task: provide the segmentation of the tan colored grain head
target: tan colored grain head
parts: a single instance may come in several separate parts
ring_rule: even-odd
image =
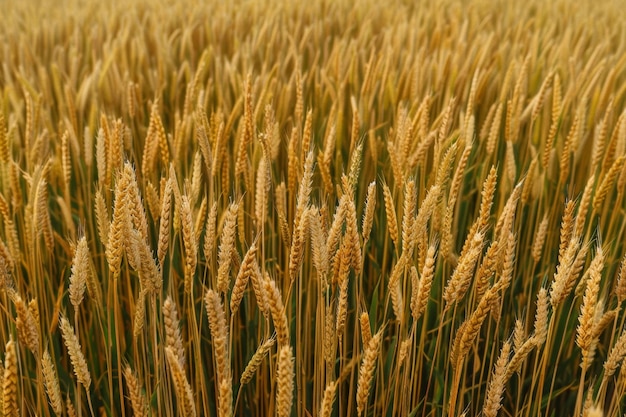
[[[366,197],[365,206],[362,223],[362,236],[364,241],[370,240],[369,239],[372,228],[374,218],[376,203],[376,182],[374,181],[369,184]]]
[[[91,383],[91,377],[84,354],[81,349],[81,346],[73,328],[66,317],[62,316],[60,320],[60,326],[63,336],[77,380],[88,391]]]
[[[398,245],[399,241],[398,240],[398,226],[394,202],[393,197],[389,188],[386,184],[383,184],[383,190],[385,206],[385,210],[387,218],[387,230],[394,244]]]
[[[358,374],[356,398],[357,406],[357,412],[359,416],[363,415],[366,411],[370,389],[372,385],[373,380],[379,353],[382,336],[382,330],[379,330],[372,338],[364,350],[363,359]]]
[[[61,416],[63,412],[63,403],[57,375],[52,358],[46,349],[41,360],[42,371],[46,390],[50,405],[57,416]]]
[[[165,348],[166,357],[177,398],[178,407],[180,415],[191,417],[196,417],[196,409],[194,401],[194,395],[191,387],[185,375],[184,370],[180,365],[175,353],[170,346]]]
[[[141,385],[138,377],[127,364],[123,370],[124,379],[126,384],[133,413],[134,417],[144,417],[146,414],[145,400],[142,391]]]
[[[232,416],[232,403],[233,399],[232,384],[230,378],[225,378],[220,381],[219,386],[219,406],[218,413],[219,417],[228,417]]]
[[[16,344],[13,340],[9,340],[6,345],[5,351],[4,375],[2,388],[3,410],[4,416],[16,417],[19,415],[18,398],[18,361]]]
[[[262,364],[265,358],[277,339],[273,338],[268,339],[259,346],[256,351],[252,357],[248,362],[240,378],[241,385],[244,385],[250,382]]]
[[[237,215],[239,208],[238,203],[232,203],[229,207],[224,220],[221,236],[218,259],[217,291],[224,293],[228,290],[230,284],[230,269],[232,253],[235,249],[235,239]]]
[[[331,416],[335,399],[337,384],[336,382],[330,382],[325,388],[320,408],[320,413],[318,414],[322,417],[329,417]]]
[[[289,344],[289,329],[285,309],[280,292],[273,280],[265,279],[264,284],[264,289],[268,302],[277,336],[277,339],[279,346],[284,346]]]
[[[581,348],[583,359],[581,366],[585,369],[590,363],[592,351],[592,346],[594,343],[594,330],[596,310],[600,288],[600,281],[602,277],[602,271],[604,267],[604,255],[602,247],[598,247],[596,255],[591,263],[588,271],[589,275],[587,282],[579,317],[579,324],[577,328],[577,334],[576,343]]]
[[[482,413],[486,417],[496,417],[501,406],[502,398],[505,386],[506,379],[505,378],[507,371],[511,349],[511,345],[508,341],[504,343],[497,361],[494,367],[494,371],[492,375],[486,395]]]
[[[575,200],[569,200],[565,205],[565,209],[563,212],[563,218],[561,221],[561,227],[559,249],[559,259],[562,259],[563,255],[572,236],[573,231],[574,227],[574,216]]]
[[[622,155],[614,161],[609,170],[601,182],[599,187],[595,194],[592,205],[595,212],[599,213],[602,209],[603,204],[618,177],[621,172],[625,162],[626,162],[626,155]]]
[[[548,327],[548,314],[549,302],[547,290],[545,288],[541,288],[537,296],[536,311],[535,315],[534,328],[534,337],[538,345],[540,345],[544,343],[547,337]]]
[[[206,262],[209,263],[213,260],[213,252],[215,247],[215,243],[217,236],[216,228],[217,216],[217,202],[214,202],[211,207],[208,214],[205,227],[205,231],[203,247],[203,252]]]
[[[457,301],[463,297],[468,288],[478,259],[482,250],[483,242],[483,234],[479,232],[467,238],[471,240],[466,250],[462,252],[457,266],[445,287],[443,297],[448,308],[453,303]]]
[[[187,195],[183,195],[180,208],[183,234],[183,241],[185,260],[184,288],[186,293],[191,293],[197,264],[197,244],[194,232],[193,217],[191,210],[190,203]]]
[[[222,302],[218,293],[209,288],[206,294],[205,299],[206,307],[213,344],[213,351],[217,370],[218,380],[229,379],[231,374],[228,331],[224,309]]]
[[[77,309],[82,301],[86,287],[86,284],[89,279],[89,274],[91,274],[89,254],[89,248],[85,236],[82,236],[77,245],[72,266],[69,287],[70,300],[75,309]]]
[[[294,361],[292,347],[288,345],[285,345],[279,348],[277,363],[276,380],[277,389],[276,390],[276,407],[278,417],[287,417],[290,415],[293,402],[294,378]]]
[[[231,295],[230,306],[231,314],[235,315],[238,310],[250,277],[257,272],[254,270],[259,267],[256,260],[257,248],[255,241],[250,247],[245,255],[238,273],[234,283],[233,290]]]
[[[18,340],[23,344],[38,358],[39,352],[40,335],[38,318],[33,315],[25,302],[14,290],[10,289],[9,293],[17,311],[16,325],[18,336]]]

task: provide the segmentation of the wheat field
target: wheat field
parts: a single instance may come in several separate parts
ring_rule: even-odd
[[[11,416],[485,416],[618,416],[626,414],[626,310],[626,9],[622,1],[444,0],[433,2],[350,0],[117,1],[73,0],[2,1],[0,36],[0,415]]]

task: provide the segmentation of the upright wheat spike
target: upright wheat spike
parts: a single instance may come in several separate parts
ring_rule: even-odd
[[[9,295],[13,302],[17,313],[16,324],[18,339],[19,342],[24,344],[37,357],[39,353],[39,326],[38,317],[35,316],[21,297],[11,288],[9,288]]]
[[[235,231],[238,211],[239,207],[237,203],[232,203],[229,207],[224,220],[219,251],[217,286],[217,291],[220,292],[225,293],[229,287],[231,258],[235,243]]]
[[[376,182],[374,181],[369,184],[366,198],[365,207],[362,224],[362,236],[364,241],[368,241],[371,231],[375,212],[376,200]]]
[[[159,230],[157,250],[157,256],[159,261],[159,265],[163,266],[166,254],[168,250],[170,237],[171,219],[171,206],[172,186],[171,181],[169,177],[165,183],[165,187],[161,199]]]
[[[309,216],[311,243],[311,249],[313,256],[313,262],[321,281],[323,290],[326,290],[328,286],[329,256],[327,249],[327,237],[325,232],[322,227],[322,220],[318,209],[314,208]]]
[[[0,163],[2,164],[2,168],[8,166],[10,159],[10,147],[9,138],[7,134],[6,127],[6,123],[3,111],[0,111]]]
[[[583,360],[581,364],[581,368],[585,369],[590,365],[590,361],[593,355],[593,347],[594,343],[593,339],[596,310],[598,299],[597,299],[600,288],[601,273],[604,267],[604,256],[602,248],[600,246],[589,268],[589,274],[579,317],[579,325],[577,328],[577,334],[576,343],[581,348]]]
[[[45,351],[41,360],[42,370],[46,391],[49,399],[50,405],[57,416],[61,416],[63,412],[62,398],[57,375],[53,362],[48,350]]]
[[[191,293],[193,286],[193,281],[197,264],[197,245],[194,233],[193,220],[189,200],[187,195],[182,195],[181,208],[180,207],[183,233],[183,240],[185,252],[185,266],[184,289],[187,294]]]
[[[345,239],[348,245],[350,256],[350,264],[357,276],[361,274],[362,266],[362,258],[360,240],[357,224],[356,209],[353,199],[348,202],[348,209],[346,212],[346,224]]]
[[[82,301],[86,287],[86,284],[89,279],[90,270],[89,249],[85,236],[82,236],[77,245],[71,271],[69,290],[70,300],[75,310],[76,310]]]
[[[276,395],[276,407],[278,417],[287,417],[290,415],[293,401],[294,379],[294,360],[291,346],[285,345],[279,348],[277,364],[276,381],[277,386]]]
[[[127,239],[127,234],[131,227],[130,222],[129,194],[130,180],[125,171],[120,177],[116,184],[113,217],[107,241],[106,256],[110,269],[114,276],[119,276],[120,270],[120,265],[124,249],[125,242]]]
[[[196,417],[196,410],[194,400],[194,395],[192,389],[178,360],[175,353],[170,347],[166,347],[165,350],[167,362],[170,368],[170,372],[176,394],[180,415],[191,417]]]
[[[411,303],[411,309],[414,320],[418,320],[425,310],[429,299],[434,276],[436,257],[436,244],[431,244],[428,249],[426,259],[419,282],[418,290],[415,296],[414,302]]]
[[[471,238],[470,243],[465,251],[462,251],[458,264],[447,284],[444,290],[444,298],[447,307],[462,298],[467,289],[478,259],[482,250],[483,242],[483,234],[477,231]]]
[[[357,384],[356,400],[357,404],[357,412],[359,416],[363,415],[366,410],[370,389],[374,375],[380,347],[380,343],[382,338],[382,330],[379,330],[372,338],[364,349],[363,360],[359,369]]]
[[[232,395],[233,397],[232,388],[232,383],[230,378],[223,378],[219,384],[219,411],[218,415],[221,417],[230,417],[232,414]]]
[[[4,376],[3,379],[3,408],[4,416],[11,417],[16,417],[20,415],[18,405],[17,391],[18,379],[18,369],[16,344],[13,340],[9,340],[6,345],[5,350]]]
[[[392,240],[394,244],[398,245],[398,230],[396,213],[392,195],[389,187],[385,184],[383,184],[383,191],[385,204],[385,208],[387,219],[387,229]]]
[[[417,205],[417,191],[414,179],[410,179],[405,185],[404,200],[403,206],[402,229],[401,233],[402,239],[402,244],[403,252],[413,245],[409,243],[411,232],[413,228],[413,223],[415,219],[415,213]]]
[[[330,382],[325,388],[320,408],[320,414],[319,412],[320,417],[329,417],[331,416],[335,399],[337,384],[336,382]]]
[[[619,269],[617,281],[615,287],[615,293],[617,297],[618,303],[621,304],[626,298],[626,253],[622,259]]]
[[[255,269],[257,266],[256,256],[257,250],[256,241],[250,247],[245,255],[235,281],[231,295],[230,306],[231,314],[235,315],[239,307],[249,280],[252,275],[255,274]]]
[[[213,343],[213,351],[217,370],[218,380],[229,379],[231,373],[230,368],[228,330],[223,305],[221,300],[219,294],[211,289],[209,289],[206,294],[205,299],[206,307]]]
[[[501,403],[506,381],[505,378],[507,370],[511,348],[511,344],[507,341],[503,346],[495,366],[486,396],[485,403],[483,407],[483,415],[486,417],[496,417],[498,412],[501,407]]]
[[[70,417],[75,417],[77,416],[76,411],[72,402],[69,396],[69,394],[67,394],[66,399],[66,405],[67,415]]]
[[[79,341],[74,332],[74,330],[66,317],[62,316],[60,319],[60,326],[63,336],[77,380],[88,391],[91,383],[91,378],[84,355],[83,355]]]
[[[208,214],[205,227],[205,232],[203,248],[203,252],[207,263],[211,261],[213,257],[213,251],[215,246],[216,236],[217,206],[217,202],[214,202],[211,207]]]
[[[547,290],[545,288],[541,288],[537,296],[537,303],[534,326],[534,336],[537,343],[539,345],[544,343],[547,337],[548,327],[548,308],[549,302]]]
[[[294,227],[289,255],[289,260],[288,269],[290,281],[294,281],[298,275],[303,260],[305,245],[308,237],[309,227],[309,220],[311,216],[315,214],[315,209],[307,208],[302,214],[298,222],[295,222]]]
[[[277,339],[279,346],[284,346],[289,344],[289,330],[284,306],[280,292],[274,281],[265,278],[264,285],[264,289],[268,302],[277,336]]]
[[[360,321],[360,326],[363,345],[367,346],[372,337],[371,330],[371,326],[368,311],[361,312]]]
[[[133,372],[130,366],[126,365],[123,371],[124,377],[129,394],[129,398],[131,403],[132,410],[135,417],[143,417],[146,415],[145,406],[145,401],[142,394],[141,390],[141,386],[139,381],[137,377]]]
[[[567,295],[567,282],[571,279],[573,265],[575,262],[580,244],[579,239],[575,238],[570,240],[570,242],[562,257],[559,261],[554,277],[550,292],[550,300],[553,307],[558,306],[564,299]]]
[[[176,306],[170,295],[168,295],[163,305],[163,316],[165,327],[165,332],[166,338],[165,342],[166,346],[171,348],[176,357],[179,362],[181,367],[184,367],[186,362],[182,338],[180,332],[178,315]]]
[[[106,248],[108,244],[108,239],[110,223],[108,211],[106,207],[106,203],[99,187],[96,191],[95,202],[95,208],[96,219],[100,240]]]

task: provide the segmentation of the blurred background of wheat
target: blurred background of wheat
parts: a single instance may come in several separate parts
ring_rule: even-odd
[[[626,351],[623,304],[626,297],[626,12],[622,2],[564,1],[310,1],[160,1],[113,2],[37,0],[1,3],[0,33],[0,341],[5,348],[0,373],[0,413],[8,416],[99,415],[458,416],[623,415],[626,373],[620,370]]]

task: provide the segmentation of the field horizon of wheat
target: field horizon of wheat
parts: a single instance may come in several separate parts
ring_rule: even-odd
[[[626,10],[620,2],[445,0],[434,2],[349,0],[300,2],[259,0],[223,2],[144,0],[120,2],[34,0],[3,3],[0,37],[0,415],[13,416],[432,416],[617,416],[626,414],[626,310]]]

